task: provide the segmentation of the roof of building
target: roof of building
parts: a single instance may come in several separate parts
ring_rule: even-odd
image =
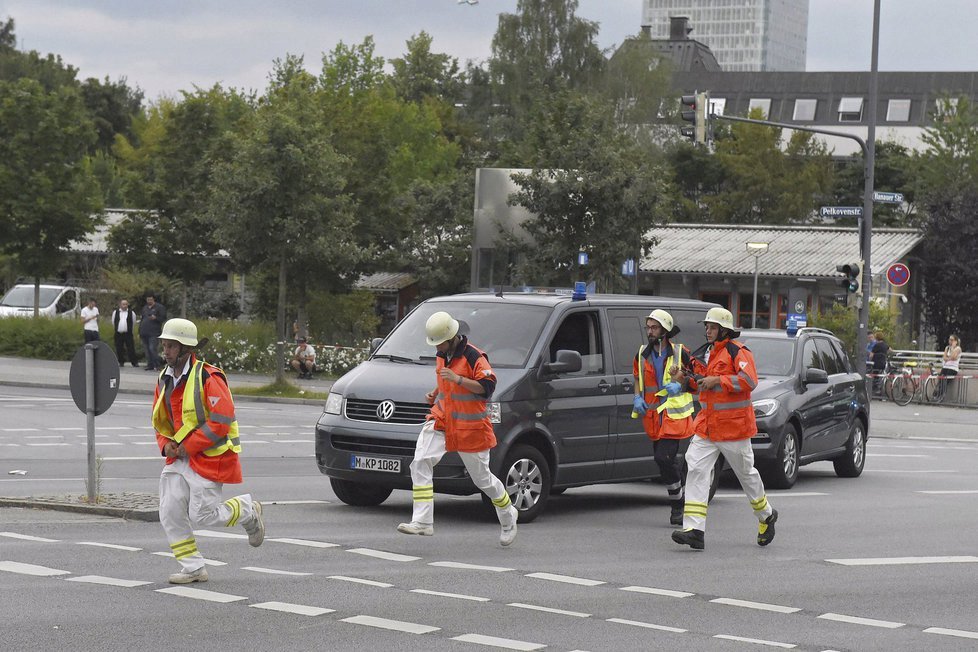
[[[814,278],[839,277],[835,266],[859,260],[859,236],[856,228],[804,226],[676,224],[653,228],[648,234],[658,239],[658,243],[639,265],[642,272],[665,273],[715,274],[727,276],[754,276],[755,258],[747,252],[746,242],[768,242],[770,247],[758,258],[758,275],[763,276],[809,277]],[[873,275],[883,273],[889,265],[904,258],[922,239],[922,233],[913,229],[879,228],[873,230],[871,260]]]
[[[371,290],[385,290],[396,291],[410,286],[418,281],[416,277],[409,273],[385,272],[378,272],[372,274],[361,276],[355,284],[357,288]]]
[[[104,222],[97,226],[95,230],[84,238],[70,243],[70,251],[85,253],[108,253],[107,237],[110,230],[121,222],[130,214],[144,212],[132,209],[117,209],[111,208],[105,210],[102,215]]]

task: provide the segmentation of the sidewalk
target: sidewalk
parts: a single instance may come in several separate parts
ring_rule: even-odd
[[[70,361],[60,361],[40,360],[10,357],[0,357],[0,386],[7,385],[29,387],[69,389]],[[128,365],[120,368],[120,393],[141,394],[152,395],[158,376],[157,372],[146,371],[143,367],[135,368]],[[257,374],[229,373],[228,378],[232,393],[235,389],[244,387],[255,388],[270,384],[274,381],[274,376]],[[332,384],[332,380],[318,377],[310,380],[297,380],[295,373],[287,373],[290,381],[307,391],[327,393]],[[304,402],[308,399],[295,399],[241,396],[234,399],[243,401],[290,402]]]

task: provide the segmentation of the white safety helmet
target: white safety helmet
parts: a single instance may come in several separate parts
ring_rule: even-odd
[[[661,309],[655,309],[648,315],[647,320],[653,320],[657,322],[667,334],[671,334],[673,330],[674,322],[673,318],[671,314]]]
[[[197,328],[193,322],[180,318],[173,318],[165,322],[159,339],[164,340],[173,340],[190,347],[198,345]]]
[[[431,315],[428,319],[425,326],[426,337],[427,345],[436,346],[451,339],[456,336],[459,330],[459,322],[453,318],[446,312],[440,311]]]
[[[724,328],[734,331],[736,329],[734,325],[732,313],[727,309],[720,307],[714,307],[709,310],[705,318],[703,319],[703,323],[714,323]]]

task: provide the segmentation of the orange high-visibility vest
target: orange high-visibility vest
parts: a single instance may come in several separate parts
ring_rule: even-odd
[[[446,366],[462,377],[478,381],[489,380],[494,390],[496,378],[486,355],[481,351],[468,343],[467,339],[463,337],[450,361],[446,364],[445,356],[439,354],[436,359],[437,397],[431,408],[429,419],[435,419],[435,428],[445,433],[447,451],[478,452],[490,449],[496,445],[496,440],[487,409],[487,402],[491,396],[482,394],[475,394],[455,383],[441,378],[437,373]]]
[[[751,438],[758,432],[750,394],[757,385],[757,376],[752,353],[740,342],[723,340],[713,344],[706,366],[694,358],[694,372],[699,376],[718,376],[722,379],[719,385],[709,390],[700,391],[698,399],[702,408],[694,422],[694,430],[697,435],[716,441],[731,441]]]

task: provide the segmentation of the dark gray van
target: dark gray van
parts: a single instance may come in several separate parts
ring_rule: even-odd
[[[706,341],[700,321],[714,304],[690,299],[627,295],[594,295],[575,301],[570,294],[551,293],[471,293],[431,299],[418,306],[379,344],[369,359],[334,383],[316,428],[316,459],[321,472],[329,477],[336,496],[347,504],[365,506],[381,504],[396,489],[412,489],[409,467],[417,438],[429,409],[424,396],[435,386],[435,350],[425,343],[425,321],[436,311],[446,311],[458,320],[474,346],[486,352],[498,380],[489,408],[498,443],[491,453],[490,468],[501,479],[520,513],[520,522],[531,522],[544,508],[550,495],[572,487],[601,483],[640,481],[659,477],[651,444],[638,419],[631,419],[633,388],[632,361],[640,345],[646,342],[645,319],[654,308],[669,310],[682,332],[678,339],[693,351]],[[449,452],[435,468],[435,491],[463,495],[477,493],[458,455]]]

